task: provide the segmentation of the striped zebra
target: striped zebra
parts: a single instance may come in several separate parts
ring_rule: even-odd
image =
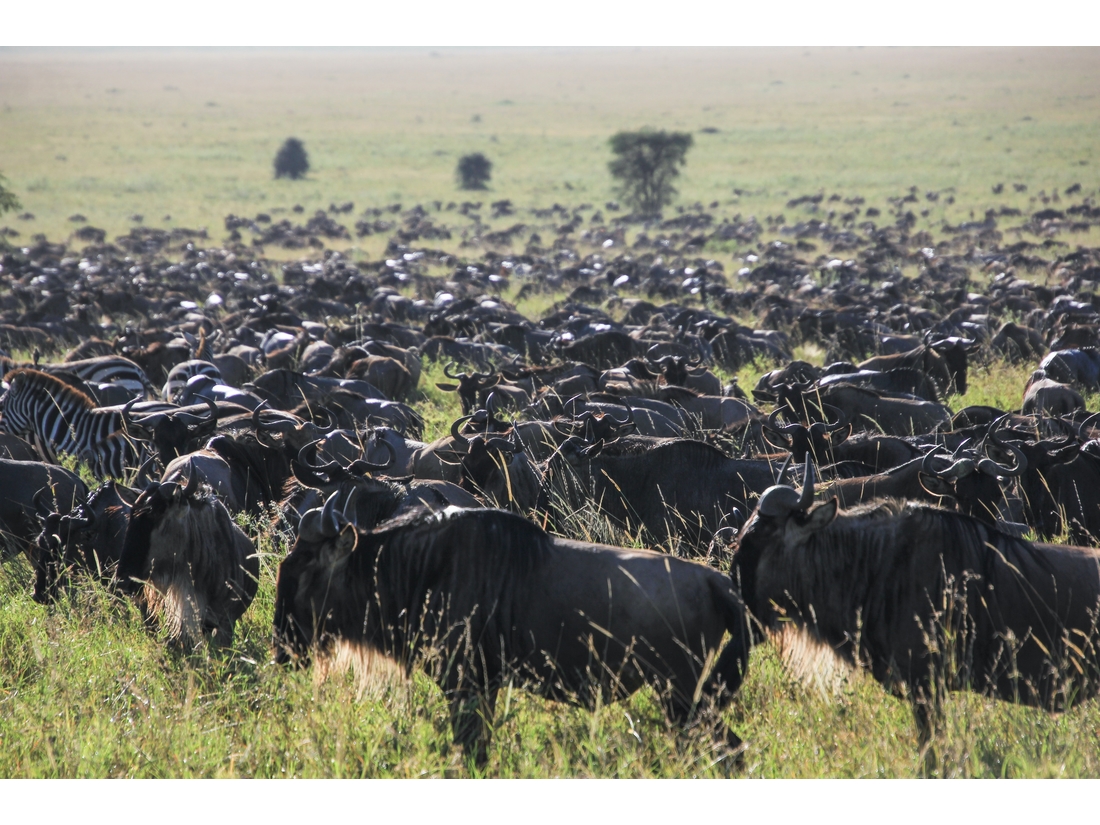
[[[58,464],[58,453],[69,453],[88,463],[97,477],[122,477],[125,472],[140,465],[147,457],[144,449],[137,447],[124,435],[121,408],[96,408],[94,401],[84,393],[48,373],[30,369],[17,369],[4,377],[10,386],[0,405],[0,431],[18,435],[32,441],[47,460]]]
[[[20,369],[30,369],[52,374],[67,373],[75,376],[93,388],[101,384],[113,384],[123,387],[132,397],[142,399],[154,393],[154,389],[145,373],[140,366],[131,360],[120,356],[108,355],[61,363],[38,364],[16,363],[6,358],[0,359],[5,371]]]

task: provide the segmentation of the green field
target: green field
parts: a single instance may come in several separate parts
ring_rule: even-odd
[[[528,207],[601,205],[613,196],[607,140],[614,131],[649,125],[694,133],[677,204],[719,202],[719,216],[806,216],[785,206],[789,198],[824,191],[878,205],[915,187],[955,195],[920,204],[929,230],[1000,204],[1034,212],[1040,199],[1080,181],[1086,197],[1100,189],[1100,49],[505,50],[422,49],[346,51],[111,51],[0,50],[0,169],[35,220],[0,217],[23,240],[38,232],[62,241],[77,227],[68,217],[78,212],[113,236],[130,230],[138,213],[147,227],[208,227],[212,244],[221,244],[225,214],[288,216],[354,200],[355,209],[443,201],[511,199],[518,213],[493,225],[526,221]],[[275,572],[287,540],[263,525],[248,524],[263,558],[260,593],[240,624],[232,651],[180,654],[144,626],[134,606],[85,580],[60,604],[47,609],[31,601],[31,568],[20,558],[0,569],[0,777],[143,776],[473,776],[451,738],[442,694],[420,674],[410,682],[383,672],[359,684],[347,673],[323,680],[274,665],[270,649]],[[860,673],[827,690],[807,686],[786,672],[773,645],[754,650],[747,681],[722,717],[748,743],[741,768],[715,749],[704,725],[685,737],[668,729],[652,692],[591,712],[542,701],[519,691],[500,695],[486,775],[508,777],[591,776],[910,777],[924,773],[909,706]],[[1057,715],[962,694],[949,698],[932,773],[942,776],[1100,776],[1100,701]],[[969,394],[950,403],[1017,407],[1029,365],[974,370]],[[458,413],[457,397],[434,389],[441,368],[426,370],[416,404],[428,420],[428,437],[444,433]],[[289,134],[304,140],[314,169],[304,181],[273,180],[271,159]],[[453,180],[459,155],[481,150],[496,164],[489,192],[461,193]],[[387,235],[372,236],[346,246],[360,257],[378,258]],[[518,308],[535,318],[558,296],[536,295]],[[438,245],[473,257],[483,250],[458,250],[458,235]],[[1096,244],[1094,232],[1065,237],[1071,243]],[[746,368],[739,381],[750,388],[760,369]],[[730,266],[734,249],[707,250]],[[305,255],[271,246],[268,257]],[[819,362],[824,352],[800,350],[797,355]]]
[[[225,214],[252,215],[301,204],[308,212],[350,200],[362,208],[455,200],[511,200],[519,207],[603,203],[612,196],[607,139],[617,130],[650,126],[693,132],[696,140],[680,182],[680,203],[717,202],[732,214],[779,215],[789,197],[825,190],[880,203],[909,189],[954,191],[956,204],[936,203],[928,219],[954,221],[995,202],[1027,210],[1029,198],[1079,182],[1089,191],[1099,182],[1100,49],[704,49],[530,50],[445,48],[437,50],[0,50],[0,168],[35,221],[4,220],[25,235],[38,232],[60,241],[75,228],[68,218],[78,212],[111,234],[126,231],[137,213],[151,226],[206,227],[219,238]],[[279,144],[291,134],[304,140],[314,170],[305,181],[273,180],[272,162]],[[495,163],[491,189],[474,197],[455,189],[456,159],[470,151],[482,151]],[[1000,181],[1009,191],[995,199],[989,188]],[[1030,186],[1026,194],[1015,193],[1013,181]]]

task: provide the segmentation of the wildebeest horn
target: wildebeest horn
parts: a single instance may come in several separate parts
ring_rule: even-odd
[[[392,466],[396,461],[396,453],[392,445],[388,441],[382,440],[378,443],[389,453],[389,460],[383,463],[373,463],[363,459],[359,459],[351,463],[346,469],[347,472],[357,475],[363,475],[368,472],[379,471],[384,470]]]
[[[42,496],[50,492],[49,487],[44,486],[35,493],[32,498],[32,504],[36,512],[41,515],[46,515],[52,512],[53,508],[48,505],[48,503],[43,503]]]
[[[498,422],[496,415],[498,400],[496,392],[490,392],[485,401],[485,407],[487,418],[487,429],[493,429]]]
[[[807,456],[805,466],[803,486],[801,493],[788,485],[780,483],[768,488],[761,496],[758,505],[759,514],[774,517],[785,516],[795,510],[805,511],[812,503],[814,494],[814,473],[811,458]],[[780,479],[790,459],[789,456],[781,472]]]
[[[933,468],[933,461],[936,457],[940,457],[939,449],[931,449],[924,457],[921,467],[922,472],[944,479],[956,479],[964,477],[972,473],[976,468],[975,462],[973,458],[965,456],[950,462],[949,466],[938,471]]]
[[[780,468],[777,478],[777,484],[783,484],[786,473],[793,459],[793,453],[789,453]]]
[[[473,418],[472,414],[458,418],[452,425],[450,433],[456,444],[469,445],[469,439],[460,433],[460,429],[463,423]]]
[[[199,486],[199,475],[193,465],[190,469],[190,473],[186,485],[182,491],[181,498],[187,499],[194,495]]]
[[[803,425],[798,423],[783,425],[778,424],[778,418],[783,409],[777,407],[769,416],[764,426],[768,429],[776,433],[789,436],[801,429]]]
[[[179,489],[179,485],[175,482],[166,482],[153,489],[154,492],[166,501],[172,501],[175,497]]]
[[[166,413],[156,413],[147,415],[140,421],[135,420],[132,415],[132,407],[141,400],[138,398],[133,398],[122,409],[123,430],[128,434],[132,431],[139,433],[150,434],[150,426],[154,426],[166,417]]]
[[[1027,459],[1023,452],[1014,444],[1005,443],[1000,445],[1012,453],[1015,460],[1015,466],[1002,465],[990,458],[984,457],[978,461],[977,468],[988,475],[993,476],[1015,477],[1025,472],[1027,467]]]
[[[1100,411],[1089,416],[1078,425],[1079,433],[1083,433],[1089,429],[1100,425]]]
[[[216,403],[208,397],[200,396],[201,400],[207,404],[209,412],[206,416],[202,416],[190,413],[177,413],[175,418],[187,426],[192,427],[197,429],[205,426],[216,425],[219,412]]]
[[[452,367],[458,366],[456,362],[452,361],[446,364],[443,371],[445,376],[454,380],[460,380],[464,377],[468,377],[466,373],[454,374],[450,371]]]
[[[357,526],[356,509],[356,504],[360,489],[357,485],[351,489],[343,507],[342,512],[343,519],[354,526]]]
[[[320,527],[321,533],[325,538],[334,537],[339,534],[340,526],[335,505],[340,491],[336,490],[326,501],[322,509]]]
[[[315,473],[327,473],[331,475],[334,472],[338,472],[344,469],[337,461],[332,461],[321,464],[317,464],[311,461],[310,457],[315,455],[320,440],[315,440],[302,447],[296,459],[299,464],[305,468]]]
[[[808,454],[805,463],[803,486],[801,496],[798,505],[798,509],[803,511],[809,508],[813,501],[814,495],[815,473],[812,460]]]

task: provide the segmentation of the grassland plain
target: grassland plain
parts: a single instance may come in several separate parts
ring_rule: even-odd
[[[208,226],[217,240],[225,213],[252,214],[302,204],[308,212],[351,199],[357,208],[462,198],[453,181],[454,164],[465,151],[484,150],[496,163],[491,189],[474,199],[511,199],[520,207],[603,202],[612,196],[606,137],[618,129],[649,124],[695,132],[678,202],[719,201],[725,213],[779,214],[790,197],[825,190],[881,202],[910,188],[953,190],[956,204],[927,203],[929,228],[997,203],[1028,210],[1035,193],[1081,182],[1087,195],[1097,189],[1100,50],[443,50],[431,51],[0,51],[0,165],[35,221],[4,220],[21,232],[65,239],[77,211],[113,235],[128,230],[134,213],[153,226]],[[380,673],[363,686],[341,672],[325,680],[274,666],[269,649],[275,573],[289,537],[255,521],[245,524],[263,555],[259,595],[241,622],[232,651],[171,652],[129,604],[87,580],[49,610],[30,600],[30,568],[19,558],[0,569],[0,776],[469,776],[471,770],[453,746],[442,695],[424,678]],[[748,743],[743,768],[734,768],[702,730],[680,737],[668,729],[651,691],[589,713],[508,690],[498,706],[488,776],[917,776],[922,772],[911,713],[864,674],[854,674],[830,694],[791,678],[772,645],[754,650],[746,683],[723,717]],[[951,696],[936,744],[941,776],[1100,776],[1100,702],[1055,715],[961,694]],[[952,403],[1016,407],[1028,369],[997,364],[975,371],[968,394]],[[457,397],[434,389],[438,365],[424,374],[417,404],[426,417],[428,439],[444,433],[458,413]],[[289,133],[304,139],[315,171],[303,182],[273,181],[270,161]],[[534,318],[557,297],[542,294],[518,304]],[[383,240],[348,245],[360,255],[378,257]],[[762,368],[748,366],[738,378],[751,387]],[[802,348],[797,355],[819,363],[824,353]],[[592,523],[599,536],[632,543]],[[995,199],[988,187],[1009,184]]]
[[[0,166],[35,221],[8,221],[21,231],[63,240],[75,227],[67,218],[77,212],[113,234],[127,230],[135,213],[152,226],[205,226],[215,233],[228,213],[249,215],[300,204],[309,212],[348,200],[365,207],[460,199],[453,176],[459,156],[481,150],[495,163],[491,189],[474,199],[510,199],[520,207],[545,207],[556,201],[603,203],[613,195],[607,139],[615,131],[648,125],[693,132],[696,140],[679,183],[681,202],[715,202],[746,215],[779,214],[788,198],[817,190],[864,196],[873,204],[909,189],[952,190],[957,201],[933,204],[930,220],[957,220],[989,200],[994,183],[1028,183],[1028,195],[1009,190],[998,202],[1025,208],[1036,190],[1097,183],[1097,138],[1100,122],[1100,49],[454,49],[430,50],[0,50]],[[288,134],[304,140],[313,169],[304,181],[273,180],[272,160]],[[356,245],[375,255],[378,239]]]

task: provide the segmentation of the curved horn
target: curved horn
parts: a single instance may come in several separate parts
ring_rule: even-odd
[[[999,445],[1012,453],[1015,460],[1015,466],[1002,465],[990,458],[984,457],[978,461],[977,469],[988,475],[994,476],[1015,477],[1023,474],[1027,467],[1027,460],[1025,455],[1016,445],[1009,443]]]
[[[324,505],[321,514],[320,529],[321,535],[327,538],[334,537],[339,534],[340,526],[337,516],[336,505],[336,501],[339,495],[340,491],[338,490],[328,497]]]
[[[452,361],[445,365],[443,371],[445,376],[452,379],[461,381],[462,377],[467,377],[466,373],[453,374],[451,371],[451,367],[456,367],[458,363]]]
[[[1078,425],[1079,433],[1083,433],[1087,430],[1091,428],[1100,426],[1100,412],[1091,414]]]
[[[467,415],[459,418],[452,424],[450,433],[455,442],[459,444],[468,445],[469,443],[469,439],[460,433],[460,429],[462,424],[474,417],[471,415]]]
[[[343,519],[354,526],[357,526],[356,508],[357,500],[360,490],[357,485],[351,489],[343,507],[342,512]]]
[[[801,496],[797,505],[798,509],[804,511],[812,504],[814,496],[815,473],[812,460],[808,454],[805,461],[803,485]]]
[[[778,424],[778,417],[784,408],[776,408],[769,416],[764,426],[774,432],[787,436],[789,436],[799,431],[804,426],[798,423],[783,425]]]
[[[51,491],[48,486],[44,486],[35,493],[32,498],[32,504],[37,514],[46,515],[53,512],[53,508],[46,504],[44,505],[41,498],[43,494],[47,494]]]
[[[199,474],[192,465],[190,469],[188,480],[181,494],[181,498],[187,499],[193,496],[197,491],[199,487]]]
[[[381,439],[380,443],[389,454],[389,460],[380,464],[369,462],[364,459],[358,459],[346,468],[347,472],[357,475],[363,475],[368,472],[380,471],[387,469],[395,464],[396,460],[396,453],[392,445],[387,441]]]
[[[320,442],[319,439],[309,443],[302,447],[296,459],[299,464],[311,471],[315,473],[326,473],[330,474],[345,469],[336,461],[332,461],[321,464],[315,464],[309,459],[316,454],[317,446]]]

